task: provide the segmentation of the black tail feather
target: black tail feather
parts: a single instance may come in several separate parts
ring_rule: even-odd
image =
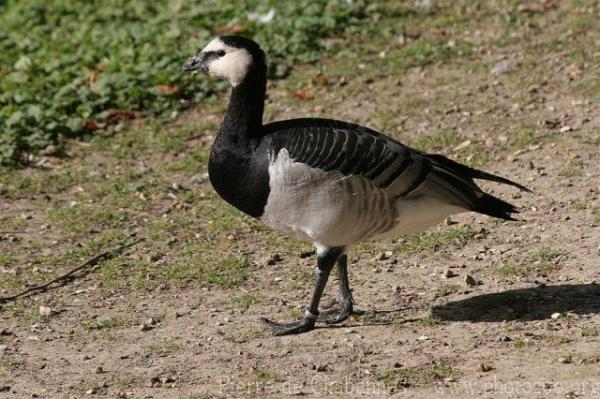
[[[518,214],[519,212],[517,208],[512,204],[486,193],[483,193],[483,197],[481,197],[477,205],[477,208],[473,210],[487,215],[506,220],[517,221],[518,219],[513,218],[511,214]]]
[[[501,183],[513,186],[519,188],[519,189],[529,193],[534,193],[530,189],[520,184],[503,177],[485,172],[474,168],[468,168],[472,171],[471,176],[476,179],[480,179],[492,181]]]
[[[481,179],[510,185],[532,194],[532,191],[526,187],[520,184],[503,177],[482,171],[459,163],[439,154],[428,154],[428,156],[436,162],[460,175],[467,176],[473,179]]]

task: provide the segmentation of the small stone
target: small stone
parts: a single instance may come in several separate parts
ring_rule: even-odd
[[[160,385],[161,382],[160,377],[161,376],[153,376],[155,377],[151,377],[150,381],[150,385],[153,386]]]
[[[425,12],[429,12],[432,8],[432,4],[433,4],[432,0],[419,0],[418,2],[417,0],[416,6],[419,10]]]
[[[552,314],[551,317],[551,318],[556,320],[557,319],[561,316],[561,313],[557,312],[556,312]]]
[[[314,360],[311,360],[306,363],[303,364],[310,370],[312,370],[318,372],[323,372],[328,370],[328,365],[326,364],[321,364]]]
[[[139,327],[140,331],[148,331],[152,329],[157,325],[157,321],[152,318],[149,318]]]
[[[310,257],[316,254],[315,250],[310,250],[308,251],[304,251],[300,252],[299,257],[303,259],[306,258]]]
[[[41,305],[40,307],[39,305],[39,314],[44,317],[48,317],[49,316],[53,313],[52,308],[48,307],[50,306]]]
[[[568,364],[572,363],[572,358],[569,356],[563,356],[565,357],[560,357],[558,360],[559,363]]]
[[[160,381],[163,383],[168,383],[175,382],[175,377],[171,375],[166,375],[168,376],[164,376],[160,377]]]
[[[470,275],[466,274],[468,275],[465,275],[464,281],[467,286],[473,286],[477,284],[476,280]]]
[[[379,261],[388,259],[387,252],[380,252],[382,253],[378,253],[375,257],[376,258],[374,259]]]
[[[494,368],[484,363],[480,363],[478,367],[478,371],[483,372],[488,372],[492,370]]]
[[[455,272],[450,269],[446,269],[444,273],[443,272],[443,277],[445,278],[449,278],[456,277],[457,275]]]
[[[267,261],[267,265],[274,265],[277,263],[282,261],[283,260],[280,254],[273,254]]]
[[[324,365],[319,364],[318,366],[317,364],[315,371],[320,372],[324,372],[328,370],[328,365],[326,364],[322,364]]]
[[[572,130],[572,127],[568,125],[564,125],[566,126],[561,127],[559,131],[560,133],[564,133],[568,132]]]
[[[275,277],[273,280],[276,282],[280,282],[284,279],[281,277]]]
[[[513,71],[514,67],[509,63],[504,61],[505,62],[500,62],[495,64],[491,69],[491,73],[495,75],[500,75],[509,73]]]
[[[7,350],[7,346],[5,345],[0,345],[0,355],[4,355],[5,354]]]
[[[189,182],[191,186],[192,185],[199,185],[207,181],[208,181],[209,177],[208,173],[204,173],[200,174],[193,175]]]
[[[421,336],[417,338],[419,339],[416,340],[423,342],[429,340],[429,337],[428,337],[424,335]]]
[[[448,226],[454,225],[459,223],[458,222],[453,220],[449,217],[448,216],[445,220],[444,224]]]
[[[9,328],[4,328],[0,330],[0,335],[3,336],[9,336],[13,334],[12,330]]]
[[[150,262],[155,262],[161,259],[164,255],[161,253],[152,253],[154,254],[150,254],[147,258],[147,261]]]

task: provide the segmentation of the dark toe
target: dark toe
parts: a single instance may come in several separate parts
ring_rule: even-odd
[[[304,318],[292,323],[281,323],[270,320],[266,318],[261,318],[261,321],[268,325],[271,329],[273,335],[278,336],[286,335],[303,333],[314,329],[314,325],[315,323],[314,319],[310,319]]]

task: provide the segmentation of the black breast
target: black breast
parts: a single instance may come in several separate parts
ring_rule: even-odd
[[[228,203],[245,213],[253,217],[259,217],[263,214],[269,194],[268,153],[266,143],[262,143],[259,147],[252,151],[241,151],[237,148],[233,149],[214,146],[210,156],[208,168],[210,181],[218,194]]]

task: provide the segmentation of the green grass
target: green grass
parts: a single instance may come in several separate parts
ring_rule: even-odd
[[[233,298],[232,301],[233,304],[240,308],[246,309],[252,305],[259,303],[260,301],[258,297],[254,295],[246,293],[243,293]]]
[[[588,205],[583,201],[575,201],[568,207],[571,209],[577,211],[583,211],[587,209],[588,207]]]
[[[14,261],[14,259],[12,256],[0,254],[0,266],[4,266],[3,267],[11,265]]]
[[[525,129],[519,131],[510,141],[511,148],[516,149],[522,149],[534,144],[537,144],[541,139],[533,130]]]
[[[518,350],[520,350],[524,348],[529,345],[530,345],[530,341],[523,338],[518,338],[513,341],[513,347]]]
[[[261,337],[264,337],[265,331],[263,327],[255,324],[251,325],[245,326],[230,332],[224,332],[224,338],[230,342],[237,343],[246,343]]]
[[[453,46],[449,46],[445,40],[431,37],[422,37],[401,48],[397,51],[390,54],[390,58],[396,59],[398,63],[395,67],[406,68],[416,66],[424,66],[435,62],[448,61],[456,58],[469,56],[472,52],[471,45],[465,42],[458,42]]]
[[[478,233],[471,227],[464,228],[450,228],[440,231],[426,232],[414,235],[410,235],[405,238],[400,240],[391,247],[393,251],[409,254],[413,254],[426,251],[436,251],[441,248],[453,245],[459,246],[463,246]]]
[[[497,272],[502,276],[507,278],[514,277],[523,277],[533,275],[540,273],[547,273],[553,271],[558,267],[557,260],[560,256],[564,255],[563,251],[545,248],[541,248],[526,258],[526,260],[515,264],[503,264],[498,267]]]
[[[586,325],[581,327],[581,336],[584,337],[595,337],[599,335],[600,335],[600,327],[596,325]]]
[[[387,387],[406,387],[416,385],[420,385],[431,384],[448,378],[452,378],[456,376],[457,372],[450,363],[441,363],[428,367],[402,367],[389,369],[377,372],[374,375],[376,380],[380,382],[384,382]]]
[[[452,130],[443,130],[431,135],[424,135],[419,137],[414,144],[417,148],[422,149],[429,152],[434,151],[440,151],[459,144],[465,140],[463,136]]]
[[[184,245],[179,254],[175,253],[169,258],[169,262],[160,266],[145,260],[129,260],[122,257],[118,257],[105,262],[101,265],[100,276],[106,287],[111,288],[149,289],[165,282],[182,283],[208,284],[223,288],[232,288],[240,285],[249,277],[250,260],[244,255],[226,254],[226,247],[219,246],[215,247],[202,243],[192,243]]]
[[[57,1],[32,0],[24,2],[14,1],[2,2],[0,41],[0,129],[0,163],[9,164],[23,158],[24,154],[59,142],[61,137],[85,136],[108,127],[121,128],[128,120],[146,115],[174,116],[173,112],[203,99],[213,91],[206,80],[198,81],[191,75],[180,72],[182,63],[217,34],[234,32],[255,38],[268,51],[272,74],[279,75],[294,61],[314,61],[332,48],[323,40],[334,33],[342,35],[367,16],[362,5],[349,6],[345,1],[306,0],[279,3],[255,0],[240,3],[232,0],[204,0],[196,3],[171,0],[162,2],[132,2],[121,0],[93,3],[81,0]],[[268,25],[247,19],[248,12],[267,13],[272,6],[276,8],[277,16]]]
[[[132,323],[120,317],[104,318],[96,317],[91,319],[83,321],[81,324],[85,329],[90,331],[95,330],[102,330],[125,326]]]
[[[443,324],[444,322],[440,317],[434,316],[430,314],[426,316],[421,319],[422,324],[426,325],[427,326],[434,326]]]
[[[9,198],[18,198],[26,196],[34,196],[42,194],[51,194],[61,192],[75,185],[93,181],[99,180],[101,176],[93,176],[92,170],[75,170],[67,168],[56,171],[50,171],[38,170],[34,173],[27,173],[17,170],[9,170],[5,168],[0,168],[0,183],[4,188],[4,195]],[[0,137],[2,136],[0,130]]]
[[[485,165],[490,160],[490,156],[482,143],[475,139],[466,137],[453,130],[443,129],[433,134],[420,136],[415,140],[413,144],[416,148],[421,149],[427,152],[440,153],[446,153],[450,158],[474,167]]]
[[[576,84],[574,88],[574,93],[588,97],[596,101],[600,98],[600,78],[596,75],[587,78],[583,81]]]
[[[291,279],[297,281],[301,281],[305,282],[310,281],[314,278],[314,271],[309,268],[304,267],[300,267],[298,268],[293,270],[292,272]]]
[[[568,177],[575,177],[583,175],[583,169],[584,165],[582,159],[576,159],[574,160],[568,160],[563,168],[558,172],[559,176]]]
[[[102,205],[81,203],[71,207],[67,206],[54,207],[48,210],[47,218],[50,223],[58,227],[68,236],[78,236],[87,234],[92,230],[97,230],[109,227],[119,226],[120,222],[126,220],[125,212],[112,209]]]
[[[243,256],[238,256],[234,257],[226,257],[220,259],[212,270],[208,270],[205,276],[206,283],[213,284],[225,288],[235,287],[246,280],[248,276],[248,270],[249,263],[247,258]]]
[[[127,388],[139,382],[139,381],[138,377],[131,375],[126,375],[128,376],[123,376],[118,378],[117,383],[120,388]]]
[[[14,369],[19,365],[19,361],[17,360],[16,356],[10,355],[2,355],[4,356],[0,356],[0,375],[9,375],[13,369]]]
[[[25,285],[26,281],[23,276],[19,275],[4,275],[0,281],[0,286],[4,291],[9,292],[15,292],[20,289]]]
[[[254,373],[258,380],[263,381],[274,381],[278,379],[280,375],[276,372],[271,370],[257,368],[255,370],[254,368]]]
[[[460,286],[456,284],[448,283],[443,283],[437,288],[435,297],[443,297],[451,295],[456,293],[460,291]]]
[[[164,356],[175,353],[180,347],[178,343],[174,340],[169,340],[164,342],[154,343],[146,347],[145,350],[146,353],[151,356]]]

